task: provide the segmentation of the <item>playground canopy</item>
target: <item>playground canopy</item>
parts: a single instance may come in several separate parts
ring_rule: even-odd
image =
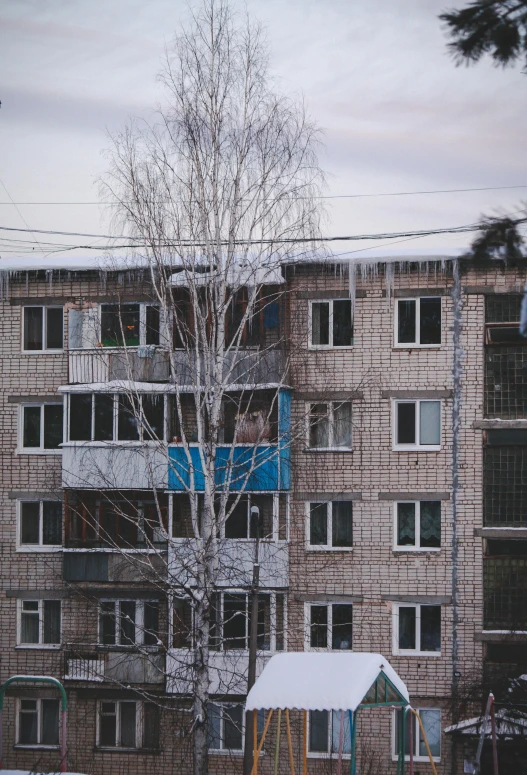
[[[386,659],[381,654],[369,653],[333,653],[300,652],[279,654],[272,657],[248,694],[246,705],[246,711],[262,709],[282,709],[356,711],[359,706],[390,705],[406,706],[409,702],[409,694],[406,686]]]

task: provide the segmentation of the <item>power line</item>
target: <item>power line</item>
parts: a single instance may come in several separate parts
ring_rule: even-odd
[[[326,195],[314,196],[311,198],[328,200],[358,198],[387,197],[442,194],[449,193],[460,193],[486,191],[520,189],[527,189],[527,185],[496,186],[465,188],[392,192],[370,193],[345,194],[341,195]],[[101,201],[77,201],[19,202],[0,202],[0,205],[8,205],[12,204],[17,205],[40,206],[70,206],[89,205],[115,205],[115,202]],[[124,202],[121,204],[131,204],[134,202]],[[306,197],[291,197],[302,199]]]

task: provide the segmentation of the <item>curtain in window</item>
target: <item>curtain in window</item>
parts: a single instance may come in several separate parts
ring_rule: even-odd
[[[43,307],[26,307],[24,310],[24,350],[43,350]]]
[[[351,435],[352,431],[351,422],[351,403],[345,403],[338,405],[337,403],[334,407],[334,435],[335,439],[334,444],[339,447],[351,447]]]
[[[421,543],[421,547],[440,547],[441,539],[441,506],[440,502],[425,501],[420,503],[420,521]]]
[[[43,602],[44,610],[44,643],[55,644],[60,643],[61,637],[61,600],[47,600]]]
[[[351,547],[353,543],[352,526],[353,528],[352,513],[352,501],[343,501],[341,502],[333,502],[332,507],[332,545],[335,547]]]
[[[431,752],[434,757],[440,757],[441,722],[439,710],[421,710],[420,715]],[[421,732],[419,729],[419,756],[427,756],[426,746]]]
[[[340,734],[342,715],[344,715],[343,732],[343,743],[342,750],[344,754],[351,754],[351,733],[349,712],[345,711],[332,711],[332,740],[331,749],[333,753],[338,753],[340,749]]]
[[[422,401],[420,405],[420,441],[421,445],[440,445],[440,401]]]
[[[120,745],[124,748],[136,748],[136,702],[120,702]]]
[[[397,544],[400,546],[415,546],[415,503],[399,503],[397,506]]]
[[[416,649],[416,609],[413,607],[405,607],[401,606],[398,608],[399,624],[399,649]]]
[[[44,745],[59,745],[59,701],[51,699],[41,699],[42,715],[42,734],[41,743]]]

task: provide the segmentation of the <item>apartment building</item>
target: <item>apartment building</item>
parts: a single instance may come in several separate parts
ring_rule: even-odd
[[[263,290],[266,301],[244,329],[239,355],[230,363],[218,464],[245,472],[242,485],[231,484],[232,511],[217,537],[218,560],[210,656],[209,740],[212,772],[241,772],[244,734],[243,708],[249,659],[250,601],[256,535],[259,539],[258,673],[272,654],[286,650],[351,650],[383,653],[405,682],[424,725],[438,773],[462,773],[474,753],[474,738],[443,731],[477,709],[458,700],[496,673],[526,671],[527,631],[527,523],[522,504],[526,486],[527,415],[522,376],[525,347],[518,333],[519,309],[526,277],[524,270],[460,262],[458,279],[450,256],[416,254],[337,264],[304,260],[284,265]],[[16,266],[5,284],[1,319],[2,398],[1,567],[1,683],[13,675],[52,676],[62,681],[68,694],[67,753],[69,769],[91,773],[191,772],[192,749],[193,625],[190,601],[177,590],[200,590],[194,558],[205,484],[194,400],[195,379],[184,359],[184,334],[155,299],[147,270],[102,271],[88,265],[42,271]],[[4,708],[3,761],[8,767],[54,771],[60,764],[59,701],[54,687],[21,682],[9,688]],[[398,714],[391,708],[365,710],[358,718],[359,766],[382,774],[396,772]],[[308,718],[308,772],[329,772],[338,747],[339,718],[315,711]],[[417,771],[431,771],[417,722],[412,735]],[[172,289],[182,316],[193,314],[179,282]],[[240,292],[227,325],[241,321],[248,296]],[[295,757],[302,758],[301,719],[293,714]],[[270,752],[262,756],[262,772],[273,771]],[[349,757],[349,729],[344,732],[344,754]]]

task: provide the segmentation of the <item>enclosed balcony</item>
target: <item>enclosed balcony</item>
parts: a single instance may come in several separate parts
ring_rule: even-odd
[[[496,630],[512,632],[527,632],[527,540],[488,540],[484,562],[484,628],[488,630]]]
[[[113,682],[131,684],[165,684],[165,655],[158,653],[144,653],[116,651],[108,651],[104,653],[101,648],[92,645],[70,644],[65,651],[65,661],[64,680],[82,682]]]

